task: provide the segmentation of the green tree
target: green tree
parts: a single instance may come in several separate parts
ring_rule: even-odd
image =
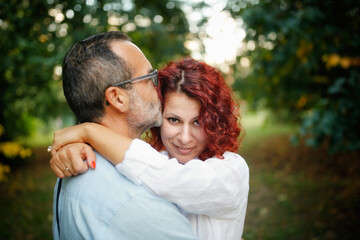
[[[0,61],[0,104],[1,108],[0,117],[0,124],[4,130],[1,140],[10,140],[20,136],[25,136],[34,131],[34,123],[37,118],[45,121],[53,117],[70,113],[62,93],[61,74],[61,61],[68,48],[75,42],[95,33],[113,30],[120,30],[126,32],[143,51],[156,68],[162,66],[167,62],[179,56],[188,54],[183,44],[188,32],[188,22],[177,1],[158,1],[152,0],[126,1],[68,0],[70,1],[54,0],[0,0],[0,50],[2,54]]]
[[[250,0],[239,1],[229,0],[227,8],[235,18],[242,17],[247,34],[244,53],[240,58],[248,58],[251,63],[250,69],[246,69],[239,64],[235,66],[237,75],[236,87],[245,99],[249,101],[254,108],[265,107],[274,112],[276,117],[301,123],[300,134],[307,137],[307,142],[315,146],[325,140],[329,141],[332,150],[349,150],[360,149],[360,127],[358,123],[360,119],[360,54],[360,0],[350,0],[338,1],[334,0],[322,1],[300,0],[295,1],[285,0],[262,0],[258,1]]]

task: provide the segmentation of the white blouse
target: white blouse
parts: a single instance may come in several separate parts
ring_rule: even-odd
[[[244,223],[248,197],[249,187],[249,169],[244,159],[236,153],[229,152],[225,152],[222,159],[215,157],[202,161],[198,159],[191,160],[185,164],[179,164],[175,158],[169,159],[166,152],[159,153],[147,143],[138,139],[134,139],[126,153],[124,161],[115,166],[120,172],[136,184],[143,185],[147,187],[156,194],[176,204],[191,223],[194,232],[200,239],[212,239],[217,240],[224,239],[229,240],[233,239],[240,240],[243,232]]]

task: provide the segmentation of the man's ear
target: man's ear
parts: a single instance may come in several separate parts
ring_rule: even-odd
[[[128,94],[126,90],[118,87],[110,87],[106,89],[105,94],[106,102],[107,100],[106,105],[111,106],[117,109],[118,111],[123,112],[127,111],[128,107],[128,101],[129,99]]]

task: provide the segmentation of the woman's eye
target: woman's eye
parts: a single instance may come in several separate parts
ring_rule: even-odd
[[[179,120],[175,118],[169,117],[171,118],[167,118],[170,123],[177,123]]]
[[[194,123],[195,124],[193,125],[200,126],[200,124],[199,120],[195,120]]]

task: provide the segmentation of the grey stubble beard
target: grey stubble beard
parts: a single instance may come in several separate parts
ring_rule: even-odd
[[[131,129],[136,135],[140,135],[149,129],[153,127],[159,127],[162,125],[162,121],[161,102],[159,101],[156,103],[149,103],[142,100],[135,90],[129,90],[129,113],[127,117],[128,124]]]

